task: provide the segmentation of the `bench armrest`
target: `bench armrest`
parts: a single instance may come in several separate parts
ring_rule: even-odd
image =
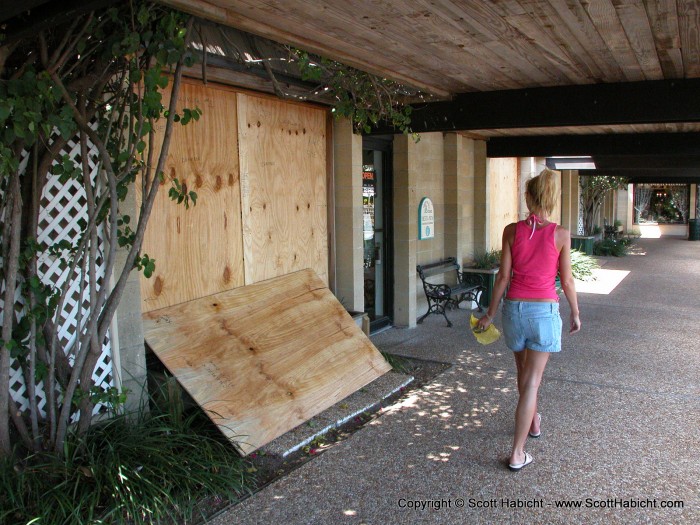
[[[451,289],[448,285],[444,284],[432,284],[424,281],[423,283],[425,292],[427,296],[440,299],[449,299],[452,293]]]

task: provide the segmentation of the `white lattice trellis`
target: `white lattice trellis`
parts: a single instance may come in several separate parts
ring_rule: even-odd
[[[38,232],[38,243],[45,249],[65,239],[72,244],[77,243],[81,235],[80,221],[87,219],[87,201],[85,191],[81,183],[72,179],[64,183],[55,176],[49,176],[42,195]],[[44,283],[60,288],[69,280],[70,282],[66,301],[59,318],[59,341],[64,348],[73,343],[79,333],[78,326],[78,318],[83,326],[90,307],[87,276],[81,277],[80,267],[71,275],[69,265],[65,263],[70,259],[67,251],[59,256],[51,255],[46,250],[38,260],[38,275]],[[111,337],[108,332],[102,347],[102,351],[92,376],[96,384],[105,389],[113,385]],[[17,361],[13,361],[10,373],[10,395],[24,412],[29,406],[26,386],[21,367]],[[104,241],[104,232],[102,228],[97,230],[99,239],[97,273],[98,288],[109,284],[105,281]],[[80,157],[80,144],[76,141],[69,141],[61,153],[75,159]],[[94,161],[96,150],[91,148],[88,160],[92,180],[96,182],[98,168]],[[44,412],[46,400],[43,384],[39,384],[36,392],[39,409]],[[26,169],[26,154],[19,168]],[[0,303],[0,320],[3,314]],[[99,412],[101,407],[97,406],[94,411]]]

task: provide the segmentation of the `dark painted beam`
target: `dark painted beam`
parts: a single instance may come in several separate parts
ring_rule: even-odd
[[[487,141],[487,157],[563,156],[594,155],[658,155],[677,156],[700,155],[700,133],[627,133],[625,134],[569,135],[503,137],[492,138]]]
[[[3,22],[21,14],[26,13],[39,6],[47,3],[51,0],[17,0],[13,2],[9,0],[7,2],[3,1],[0,5],[0,22]]]
[[[593,158],[597,170],[613,169],[644,170],[687,169],[695,169],[700,175],[700,156],[696,155],[626,155],[604,156],[595,155]]]
[[[645,170],[641,169],[636,170],[632,169],[579,170],[579,175],[603,176],[619,176],[628,178],[631,183],[641,182],[652,183],[700,183],[700,169],[694,169],[674,168],[672,169],[649,169]]]
[[[449,131],[537,127],[582,126],[649,123],[694,122],[700,121],[700,79],[683,79],[539,88],[468,93],[456,95],[453,100],[415,105],[411,120],[411,127],[414,132]],[[390,133],[395,132],[391,126],[383,124],[372,133]]]
[[[35,34],[47,28],[53,28],[70,21],[83,14],[95,10],[99,10],[114,4],[123,2],[125,0],[60,0],[62,1],[38,2],[32,2],[38,5],[33,9],[25,9],[15,17],[4,21],[6,25],[6,42],[10,43]]]

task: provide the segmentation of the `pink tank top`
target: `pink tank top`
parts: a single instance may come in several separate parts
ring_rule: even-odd
[[[559,267],[559,251],[556,246],[554,236],[557,224],[551,223],[538,230],[533,228],[524,221],[519,221],[516,225],[515,236],[511,250],[512,260],[512,275],[506,299],[551,299],[558,302],[559,298],[555,289],[555,281]]]

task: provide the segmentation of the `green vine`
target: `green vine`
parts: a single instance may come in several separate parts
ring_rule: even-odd
[[[18,316],[5,315],[0,340],[0,456],[11,454],[10,426],[27,450],[52,450],[60,454],[71,421],[77,421],[77,432],[87,431],[95,403],[105,403],[111,411],[125,402],[125,393],[93,384],[91,376],[132,267],[151,277],[156,261],[140,250],[148,217],[161,182],[173,123],[185,125],[200,118],[200,108],[174,109],[183,66],[192,65],[196,59],[186,46],[186,34],[192,18],[147,0],[136,0],[79,15],[64,23],[39,30],[15,41],[0,34],[0,217],[3,226],[0,235],[3,262],[0,273],[5,312],[16,311]],[[76,238],[38,243],[39,202],[48,178],[57,177],[59,182],[83,185],[86,216],[78,221],[80,231]],[[79,314],[77,334],[64,346],[58,334],[63,322],[61,318],[73,280],[78,279],[80,292],[89,298],[89,309]],[[8,393],[10,358],[21,365],[30,403],[29,411],[18,417]],[[55,258],[68,277],[65,284],[44,283],[37,273],[41,257]],[[139,180],[142,200],[137,222],[121,212],[119,206]],[[187,192],[177,181],[172,181],[177,201],[188,207],[197,203],[196,192]],[[116,280],[110,288],[98,286],[98,264]],[[35,392],[42,380],[47,402],[45,415],[38,410]],[[122,270],[116,266],[116,247],[124,248],[126,262]],[[77,144],[80,153],[70,156],[63,153],[70,140]],[[163,90],[173,86],[169,108],[163,104]],[[18,304],[14,304],[15,290],[22,296]],[[26,167],[20,168],[22,156],[27,156]],[[156,127],[165,131],[156,136]]]
[[[301,73],[303,80],[319,83],[317,90],[323,92],[330,92],[334,99],[333,113],[338,118],[345,117],[351,120],[357,132],[368,133],[384,119],[405,134],[411,134],[414,140],[418,141],[419,137],[410,129],[412,107],[403,101],[412,93],[404,86],[391,80],[362,71],[333,60],[317,57],[305,51],[291,48],[290,53],[292,59],[296,61]]]

